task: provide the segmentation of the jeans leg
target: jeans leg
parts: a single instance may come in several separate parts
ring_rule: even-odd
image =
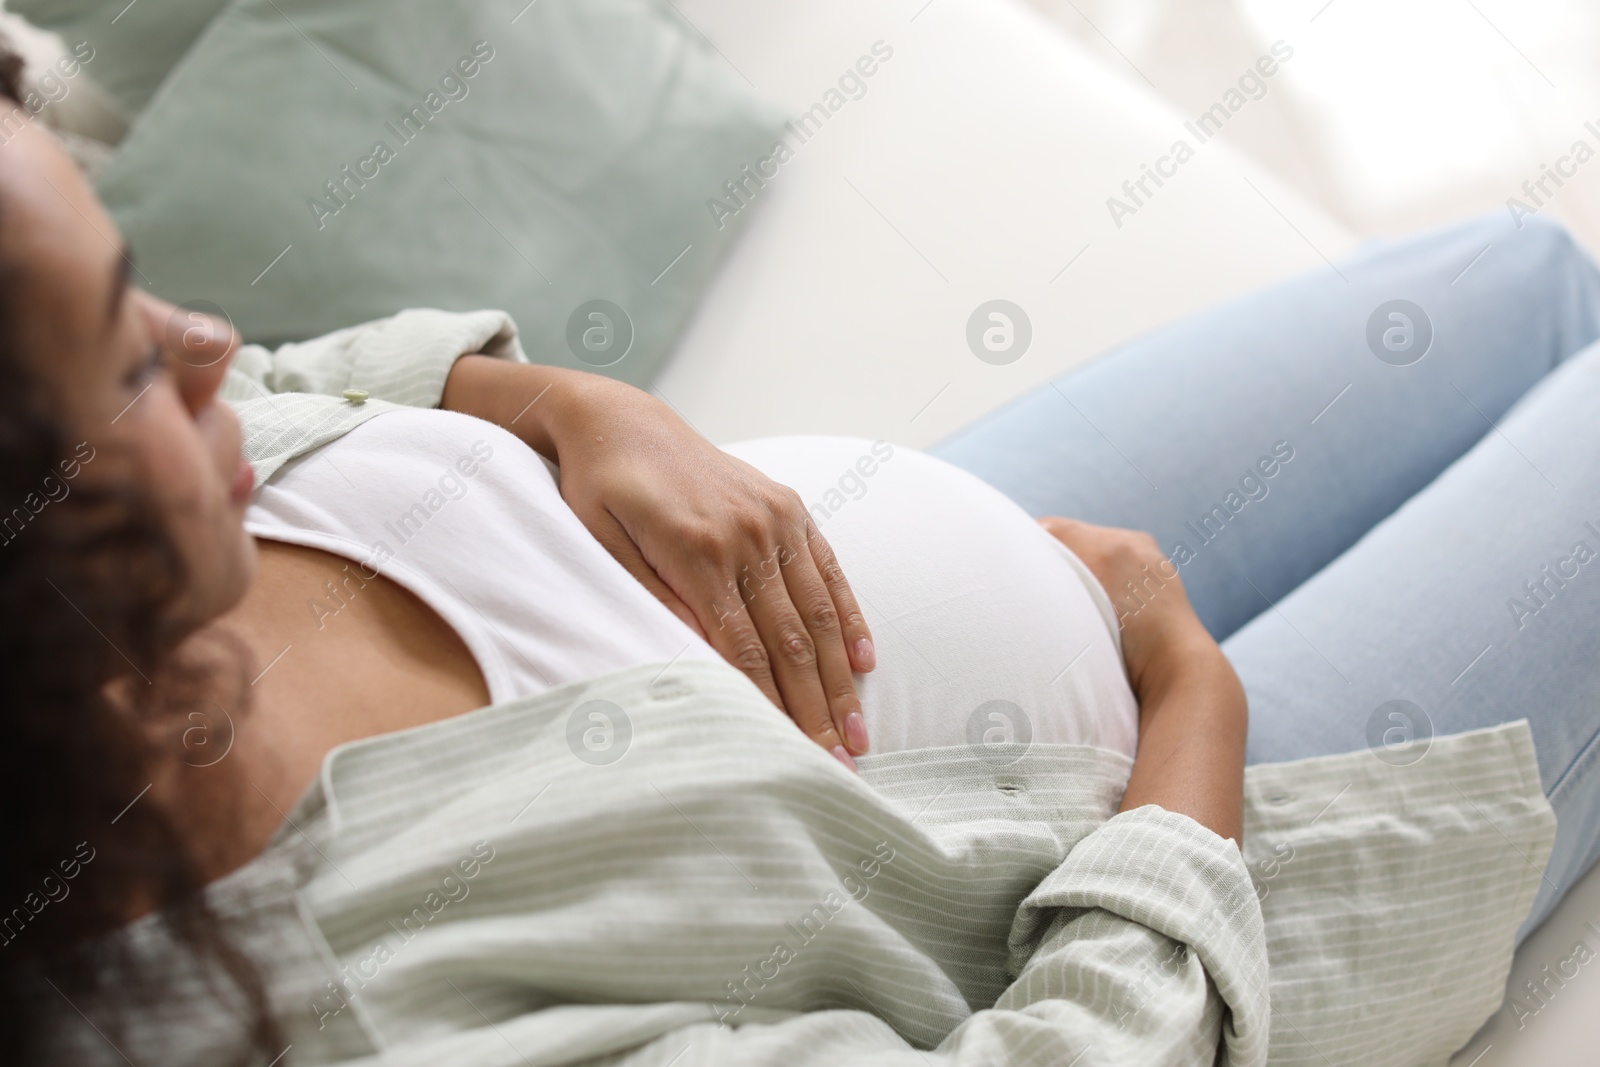
[[[1373,242],[1335,270],[1324,269],[1222,306],[1129,344],[1034,391],[933,448],[933,454],[975,473],[1037,515],[1055,514],[1152,531],[1176,562],[1201,619],[1221,640],[1343,552],[1470,448],[1511,405],[1559,362],[1600,336],[1600,272],[1559,226],[1532,219],[1519,231],[1503,213],[1404,240]],[[1384,348],[1383,333],[1402,348],[1408,339],[1403,322],[1378,314],[1381,305],[1400,298],[1420,307],[1406,352]],[[1376,349],[1369,343],[1369,321],[1377,318]]]
[[[1277,761],[1361,749],[1392,720],[1378,709],[1392,700],[1408,700],[1417,737],[1454,733],[1526,717],[1532,730],[1542,784],[1556,811],[1559,826],[1546,878],[1524,932],[1533,929],[1600,854],[1600,469],[1600,343],[1573,357],[1542,381],[1475,447],[1339,557],[1223,644],[1250,697],[1249,762]]]

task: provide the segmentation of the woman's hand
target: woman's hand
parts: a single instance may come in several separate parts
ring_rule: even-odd
[[[1097,526],[1063,517],[1049,517],[1038,520],[1045,530],[1068,547],[1099,580],[1116,610],[1130,682],[1137,693],[1192,655],[1208,655],[1217,646],[1193,610],[1174,564],[1163,554],[1153,536],[1141,531]]]
[[[1230,663],[1195,614],[1173,566],[1150,535],[1137,531],[1095,526],[1067,518],[1041,518],[1041,525],[1076,554],[1101,583],[1116,606],[1130,683],[1140,703],[1140,735],[1134,765],[1119,811],[1152,804],[1188,816],[1221,836],[1242,842],[1243,776],[1248,717],[1245,693]]]
[[[851,670],[872,671],[875,657],[869,628],[830,547],[814,526],[799,495],[705,441],[662,402],[629,385],[591,374],[467,355],[458,361],[448,381],[443,406],[482,417],[510,429],[559,466],[561,494],[597,540],[654,595],[752,680],[811,737],[853,768],[850,756],[867,751],[867,736]]]

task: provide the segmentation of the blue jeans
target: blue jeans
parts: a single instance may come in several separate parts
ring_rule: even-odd
[[[1250,701],[1249,762],[1276,761],[1360,749],[1399,727],[1416,739],[1528,718],[1544,787],[1559,819],[1554,851],[1524,934],[1536,927],[1600,853],[1600,344],[1600,271],[1560,227],[1534,219],[1519,230],[1502,214],[1404,240],[1374,242],[1341,264],[1237,300],[1133,342],[1034,391],[940,444],[933,453],[984,478],[1032,512],[1151,531],[1174,559],[1196,609],[1237,668]]]

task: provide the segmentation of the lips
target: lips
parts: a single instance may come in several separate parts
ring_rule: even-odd
[[[252,465],[241,454],[238,471],[231,487],[231,497],[234,503],[241,504],[247,501],[255,486],[255,477]]]

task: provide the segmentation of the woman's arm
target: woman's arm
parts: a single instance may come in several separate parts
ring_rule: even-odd
[[[811,737],[851,767],[851,756],[867,751],[867,736],[851,670],[868,671],[876,665],[870,631],[842,570],[797,494],[711,445],[661,401],[630,385],[590,373],[471,355],[456,360],[445,384],[441,405],[501,425],[560,467],[561,494],[597,540],[652,593],[752,680]]]
[[[577,371],[543,365],[515,363],[473,353],[458,358],[451,369],[439,404],[440,408],[474,415],[510,431],[551,462],[560,463],[556,434],[595,401],[600,383],[614,381]]]
[[[1076,554],[1097,577],[1117,606],[1124,657],[1132,687],[1140,705],[1140,732],[1135,764],[1119,811],[1128,811],[1150,803],[1189,817],[1221,836],[1242,844],[1243,774],[1248,715],[1245,694],[1231,665],[1194,613],[1176,570],[1149,534],[1097,526],[1062,518],[1046,518],[1040,524]]]
[[[1133,770],[1119,810],[1125,812],[1149,803],[1188,816],[1217,834],[1242,845],[1243,777],[1247,719],[1245,695],[1233,669],[1214,642],[1209,646],[1174,654],[1170,663],[1137,692],[1140,700],[1140,736]]]
[[[250,458],[262,483],[286,462],[335,439],[393,405],[442,407],[474,415],[510,430],[561,468],[561,493],[592,534],[647,588],[752,680],[809,735],[847,764],[868,745],[851,671],[871,671],[876,663],[870,632],[831,549],[817,532],[797,495],[709,445],[663,404],[642,391],[601,376],[528,363],[518,343],[515,326],[503,312],[414,309],[276,350],[245,345],[226,363],[238,340],[223,324],[185,333],[184,347],[197,366],[228,367],[221,394],[239,413]]]

